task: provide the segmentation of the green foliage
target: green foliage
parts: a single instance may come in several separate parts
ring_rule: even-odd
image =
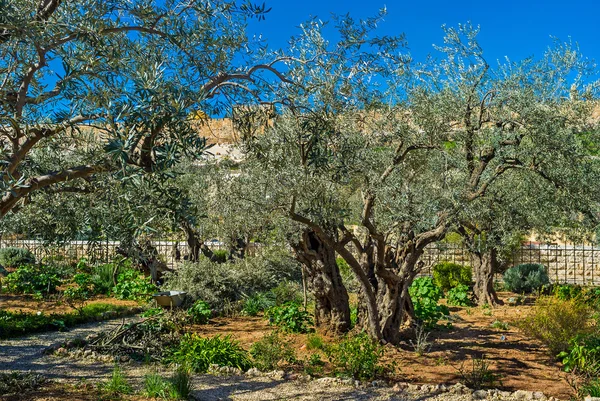
[[[470,368],[466,367],[464,363],[457,369],[461,378],[461,382],[466,386],[473,389],[480,389],[486,387],[493,387],[497,386],[499,379],[499,375],[493,372],[490,368],[489,363],[486,358],[483,356],[479,358],[473,358]]]
[[[315,333],[311,333],[307,335],[307,348],[310,350],[320,350],[324,349],[325,345],[325,343],[323,339],[319,334]]]
[[[296,360],[296,355],[289,341],[287,341],[280,336],[279,332],[274,331],[269,334],[264,335],[262,339],[254,343],[251,347],[249,351],[254,363],[254,366],[263,371],[268,371],[276,369],[280,364],[281,362],[294,363]]]
[[[384,352],[383,347],[373,340],[365,333],[361,333],[353,336],[348,335],[338,343],[325,348],[326,354],[329,360],[335,368],[337,374],[351,377],[360,380],[370,380],[383,373],[385,369],[379,365],[379,361]]]
[[[279,306],[275,306],[269,309],[266,314],[270,324],[275,325],[286,331],[294,333],[307,333],[311,331],[312,321],[309,313],[298,303],[293,302],[289,302]]]
[[[578,391],[581,396],[584,397],[588,396],[595,397],[600,397],[600,378],[596,378],[596,379],[591,380],[580,387]]]
[[[92,280],[92,276],[86,273],[78,273],[73,278],[74,286],[68,287],[63,293],[63,297],[69,305],[79,311],[88,299],[89,300],[94,294],[94,285]]]
[[[438,301],[442,298],[443,294],[440,288],[435,285],[432,278],[428,277],[421,277],[414,280],[409,289],[409,293],[411,297],[414,306],[415,316],[427,327],[432,327],[436,325],[439,320],[449,315],[449,312],[447,307],[443,305],[438,305]]]
[[[144,376],[144,394],[149,397],[160,398],[166,399],[168,395],[170,387],[170,383],[161,375],[157,373],[152,373]]]
[[[176,370],[170,379],[169,396],[171,399],[180,400],[188,400],[190,397],[192,391],[191,374],[190,370],[184,365],[179,365]]]
[[[525,293],[530,293],[541,290],[545,286],[549,284],[549,280],[545,266],[538,264],[520,264],[509,269],[505,272],[503,278],[505,286],[508,290],[518,294]]]
[[[582,287],[575,285],[564,284],[566,285],[556,285],[553,290],[553,294],[559,299],[564,300],[568,300],[576,298],[582,294]]]
[[[199,324],[207,324],[212,315],[212,311],[208,303],[198,300],[188,309],[187,313],[191,316],[193,322]]]
[[[576,300],[561,300],[555,297],[543,296],[536,301],[535,307],[531,314],[519,322],[519,327],[527,333],[547,345],[553,356],[569,350],[572,339],[591,332],[590,319],[592,315],[592,311],[589,306]]]
[[[35,390],[48,381],[44,376],[30,372],[21,372],[15,371],[13,372],[0,374],[0,394],[7,396],[13,394],[21,394],[29,390]]]
[[[222,337],[216,336],[208,338],[204,338],[194,334],[186,334],[182,337],[178,346],[172,351],[170,359],[172,362],[188,366],[194,371],[198,373],[206,373],[210,365],[215,364],[219,366],[227,366],[239,368],[244,371],[250,368],[252,364],[246,351],[242,349],[240,345],[229,336]]]
[[[473,304],[470,293],[470,288],[466,285],[460,284],[452,288],[448,291],[447,300],[448,305],[459,306],[472,306]]]
[[[46,331],[62,330],[80,324],[96,321],[104,320],[133,313],[135,310],[122,306],[118,306],[110,304],[95,303],[86,305],[79,309],[78,313],[54,314],[47,315],[42,313],[38,314],[33,313],[0,311],[0,338],[9,338],[30,333]]]
[[[471,267],[465,266],[450,262],[442,262],[433,266],[432,270],[434,283],[443,291],[445,292],[460,285],[470,286],[472,282],[472,276]]]
[[[229,255],[228,251],[226,250],[214,250],[213,253],[213,258],[216,263],[223,263],[227,262]]]
[[[116,396],[130,394],[133,392],[131,385],[128,382],[126,377],[121,368],[117,365],[115,365],[110,379],[106,382],[98,384],[99,389],[104,393],[110,396]]]
[[[496,329],[503,330],[505,331],[509,329],[509,324],[506,322],[501,321],[499,320],[495,320],[491,325],[491,327]]]
[[[600,372],[600,337],[596,335],[579,335],[571,339],[569,351],[560,352],[557,356],[562,362],[564,371],[568,372],[573,371],[590,376],[597,376]]]
[[[104,264],[95,266],[92,271],[92,278],[97,293],[108,295],[116,283],[119,275],[126,267],[124,266],[131,263],[116,262]]]
[[[301,286],[299,282],[295,281],[284,280],[282,281],[270,291],[274,298],[276,305],[282,305],[289,302],[300,303],[304,300],[301,292]]]
[[[276,297],[271,290],[270,292],[262,292],[256,293],[251,296],[247,297],[243,300],[242,313],[247,316],[256,316],[258,313],[263,312],[276,305]]]
[[[140,301],[149,299],[153,293],[155,293],[158,289],[155,285],[151,283],[150,278],[145,277],[141,272],[131,269],[127,269],[118,274],[117,285],[112,290],[112,292],[116,298],[120,299],[135,300]]]
[[[15,293],[48,295],[57,291],[57,288],[62,282],[60,269],[53,265],[40,265],[21,266],[15,271],[6,276],[3,280],[3,282],[8,292]]]
[[[28,249],[13,247],[9,247],[5,248],[0,248],[0,265],[4,267],[16,268],[17,267],[35,264],[36,262],[35,256]]]

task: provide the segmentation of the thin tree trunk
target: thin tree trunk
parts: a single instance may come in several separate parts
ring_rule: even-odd
[[[475,283],[473,289],[478,305],[482,305],[487,304],[491,306],[497,305],[501,303],[494,289],[493,285],[494,275],[498,268],[497,252],[495,248],[491,248],[490,250],[483,252],[474,252],[473,278]]]

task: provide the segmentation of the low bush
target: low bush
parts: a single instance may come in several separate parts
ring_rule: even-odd
[[[373,340],[364,332],[354,336],[347,336],[337,344],[326,347],[325,352],[329,360],[335,368],[337,374],[351,377],[360,380],[370,380],[384,373],[385,368],[378,363],[383,355],[383,347]]]
[[[194,371],[198,373],[203,373],[207,372],[210,365],[226,366],[238,368],[244,371],[248,370],[252,365],[251,361],[247,352],[234,340],[229,335],[224,337],[218,336],[207,338],[201,337],[195,334],[186,334],[182,337],[178,346],[173,350],[169,359],[172,362],[182,365],[188,366]]]
[[[192,391],[191,374],[190,370],[186,366],[182,365],[178,366],[176,370],[170,379],[169,396],[171,399],[180,400],[189,400]]]
[[[208,323],[212,315],[212,311],[210,307],[205,301],[197,300],[187,311],[191,318],[194,323],[200,324],[204,324]]]
[[[19,294],[38,294],[42,296],[57,292],[57,288],[62,282],[62,271],[54,265],[31,265],[20,267],[15,271],[7,275],[3,280],[3,284],[8,292]]]
[[[448,305],[459,306],[471,306],[474,304],[471,298],[470,289],[467,285],[460,284],[452,288],[448,291],[447,300]]]
[[[473,389],[479,389],[487,387],[496,387],[499,381],[500,376],[492,371],[486,358],[483,356],[479,358],[473,357],[470,368],[466,367],[464,363],[457,369],[460,377],[461,377],[460,381],[466,386]]]
[[[266,314],[270,324],[275,325],[286,331],[294,333],[307,333],[311,331],[312,321],[309,313],[298,303],[291,302],[282,305],[273,307],[268,310]]]
[[[226,250],[214,250],[213,253],[213,258],[216,263],[223,263],[227,262],[229,255],[228,251]]]
[[[576,298],[582,295],[582,287],[577,285],[572,285],[567,284],[563,285],[558,285],[554,286],[552,293],[559,299],[564,300],[568,300]]]
[[[508,269],[504,274],[503,279],[506,289],[515,293],[530,293],[538,291],[549,284],[549,278],[545,266],[538,264],[521,264]]]
[[[152,284],[149,277],[145,277],[141,272],[131,269],[127,269],[118,274],[117,285],[111,290],[114,296],[119,299],[142,301],[150,299],[151,295],[159,289],[153,284]]]
[[[137,311],[127,307],[108,304],[94,303],[82,307],[78,313],[54,314],[47,315],[42,313],[38,314],[32,313],[0,311],[0,338],[8,338],[36,332],[62,330],[80,324],[112,318],[132,314]]]
[[[108,295],[117,283],[117,279],[120,273],[130,268],[131,262],[127,259],[99,265],[93,267],[91,274],[93,282],[97,293]]]
[[[569,350],[571,340],[579,336],[589,334],[592,330],[591,323],[592,311],[590,307],[584,303],[577,300],[563,300],[550,296],[541,296],[536,302],[535,307],[531,314],[518,323],[518,326],[527,334],[539,340],[548,346],[553,356]]]
[[[0,265],[4,267],[16,268],[17,267],[35,264],[36,262],[35,256],[28,249],[13,247],[9,247],[0,249]]]
[[[81,311],[86,302],[94,295],[94,286],[92,282],[92,278],[89,274],[83,273],[79,273],[74,276],[73,281],[75,285],[67,288],[63,293],[63,299],[73,308],[79,311]]]
[[[115,365],[110,379],[107,381],[99,384],[98,387],[101,391],[109,396],[114,397],[127,394],[131,394],[133,391],[131,386],[128,382],[126,376],[118,365]]]
[[[277,331],[274,331],[269,334],[267,334],[260,340],[256,342],[251,346],[250,351],[255,367],[263,371],[270,371],[276,369],[282,362],[293,363],[296,361],[296,355],[289,341],[284,340]]]
[[[580,387],[578,392],[581,396],[581,398],[589,396],[592,397],[600,397],[600,378],[596,378],[596,379],[591,380],[584,384]]]
[[[414,306],[414,310],[416,318],[422,321],[425,326],[430,328],[436,325],[438,321],[449,315],[449,311],[447,307],[443,305],[439,305],[438,302],[442,297],[443,293],[440,288],[435,285],[432,278],[428,277],[422,277],[415,279],[409,289],[409,293]]]
[[[321,350],[325,348],[325,343],[324,339],[320,335],[315,333],[312,333],[307,336],[307,341],[306,345],[309,350]]]
[[[444,292],[448,291],[452,288],[459,286],[459,285],[470,286],[472,281],[472,272],[470,266],[462,266],[462,265],[450,262],[442,262],[432,266],[433,278],[434,283]]]
[[[259,292],[252,295],[244,298],[241,312],[247,316],[255,316],[259,314],[257,313],[263,312],[276,305],[276,296],[270,291],[268,292]]]

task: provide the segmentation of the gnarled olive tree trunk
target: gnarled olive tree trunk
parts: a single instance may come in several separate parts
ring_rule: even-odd
[[[337,334],[347,332],[350,328],[350,311],[348,294],[343,282],[336,260],[335,249],[326,245],[311,229],[303,232],[301,240],[293,246],[297,260],[302,264],[306,277],[308,288],[315,297],[315,326],[326,333]]]
[[[473,271],[474,287],[473,289],[478,305],[482,305],[487,304],[493,306],[501,303],[493,287],[494,274],[498,271],[499,264],[497,256],[497,251],[494,247],[481,252],[472,252],[474,262],[472,267]]]

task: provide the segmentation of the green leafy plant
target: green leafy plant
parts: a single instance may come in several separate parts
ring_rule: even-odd
[[[36,264],[35,256],[28,249],[13,247],[8,247],[0,249],[0,265],[4,267],[16,268],[17,267]]]
[[[210,307],[205,301],[197,300],[187,311],[188,315],[191,316],[193,322],[199,324],[204,324],[208,323],[212,315],[212,311]]]
[[[117,285],[112,290],[112,292],[116,298],[120,299],[135,300],[140,301],[149,299],[152,293],[156,292],[158,289],[155,285],[151,283],[149,278],[145,277],[141,272],[131,269],[127,269],[118,274]]]
[[[189,400],[192,390],[191,376],[191,372],[189,368],[184,365],[179,365],[170,379],[169,396],[171,399],[182,400]]]
[[[442,297],[443,293],[440,288],[435,285],[432,278],[428,277],[422,277],[415,279],[409,289],[409,293],[413,302],[415,315],[418,319],[422,321],[425,326],[432,327],[436,325],[439,320],[449,315],[449,311],[447,307],[443,305],[439,305],[438,302]]]
[[[471,266],[464,266],[450,262],[442,262],[432,266],[433,278],[434,283],[443,291],[448,291],[452,288],[456,287],[460,285],[467,286],[471,285],[472,279]]]
[[[266,334],[263,338],[252,345],[250,349],[250,354],[253,358],[254,366],[263,371],[276,369],[280,364],[282,362],[294,363],[296,360],[296,355],[289,341],[284,340],[277,331]]]
[[[99,389],[104,393],[110,396],[117,396],[121,395],[130,394],[133,392],[132,388],[128,382],[127,379],[122,370],[118,365],[115,365],[111,377],[108,381],[99,384]]]
[[[276,302],[274,294],[271,292],[259,292],[247,297],[243,300],[242,313],[247,316],[255,316],[259,313],[269,309],[274,306]]]
[[[561,361],[563,365],[563,369],[567,372],[573,371],[591,376],[597,376],[600,372],[600,337],[593,335],[580,335],[571,340],[569,350],[561,352],[557,356]]]
[[[600,378],[596,378],[585,383],[578,389],[578,392],[581,396],[581,398],[588,396],[593,397],[600,397]]]
[[[590,307],[584,303],[577,300],[561,300],[555,297],[549,296],[545,296],[538,298],[536,302],[534,310],[526,317],[518,323],[519,327],[528,334],[539,340],[548,346],[553,356],[569,350],[571,340],[581,335],[589,334],[592,330],[590,319],[592,315],[592,311]]]
[[[73,308],[80,312],[85,304],[94,294],[94,285],[92,281],[92,277],[88,274],[84,273],[79,273],[74,275],[73,280],[74,286],[68,287],[63,293],[63,298]]]
[[[549,284],[549,278],[545,266],[538,264],[521,264],[508,269],[504,274],[503,279],[506,289],[515,293],[530,293],[541,290],[545,286]]]
[[[462,284],[460,284],[452,288],[448,291],[447,300],[448,305],[459,306],[471,306],[474,304],[469,293],[470,291],[469,286]]]
[[[4,278],[3,282],[9,292],[13,293],[34,294],[40,294],[45,295],[57,292],[57,287],[62,283],[61,272],[55,265],[31,265],[29,266],[21,266],[15,271],[11,273]]]
[[[353,336],[347,336],[337,344],[325,348],[325,352],[329,360],[335,368],[337,374],[351,377],[360,380],[370,380],[383,373],[385,369],[378,363],[383,354],[383,347],[373,340],[365,333],[361,333]]]
[[[311,331],[312,321],[309,313],[298,303],[291,302],[278,306],[273,307],[268,310],[266,315],[270,324],[278,326],[286,331],[296,333],[307,333]]]
[[[306,344],[308,349],[311,350],[320,350],[324,349],[325,345],[325,341],[324,341],[323,337],[316,333],[312,333],[307,335],[307,340]]]
[[[555,286],[553,290],[553,294],[559,299],[564,300],[569,300],[575,298],[579,296],[583,293],[581,286],[565,284],[566,285],[559,285]]]
[[[167,380],[161,375],[157,373],[152,373],[144,376],[144,394],[149,397],[160,398],[165,398],[169,395],[170,385],[169,381]]]
[[[229,256],[229,254],[227,250],[214,250],[213,253],[213,260],[218,263],[226,263]]]
[[[491,327],[496,329],[503,330],[505,331],[509,329],[509,324],[506,322],[501,321],[499,320],[495,320],[491,325]]]
[[[248,369],[252,366],[248,353],[235,341],[229,336],[222,337],[216,336],[208,338],[204,338],[194,334],[185,334],[181,339],[179,346],[172,351],[170,359],[172,362],[188,366],[197,373],[206,373],[210,365],[215,364],[219,366],[227,366],[239,368],[244,371]]]

